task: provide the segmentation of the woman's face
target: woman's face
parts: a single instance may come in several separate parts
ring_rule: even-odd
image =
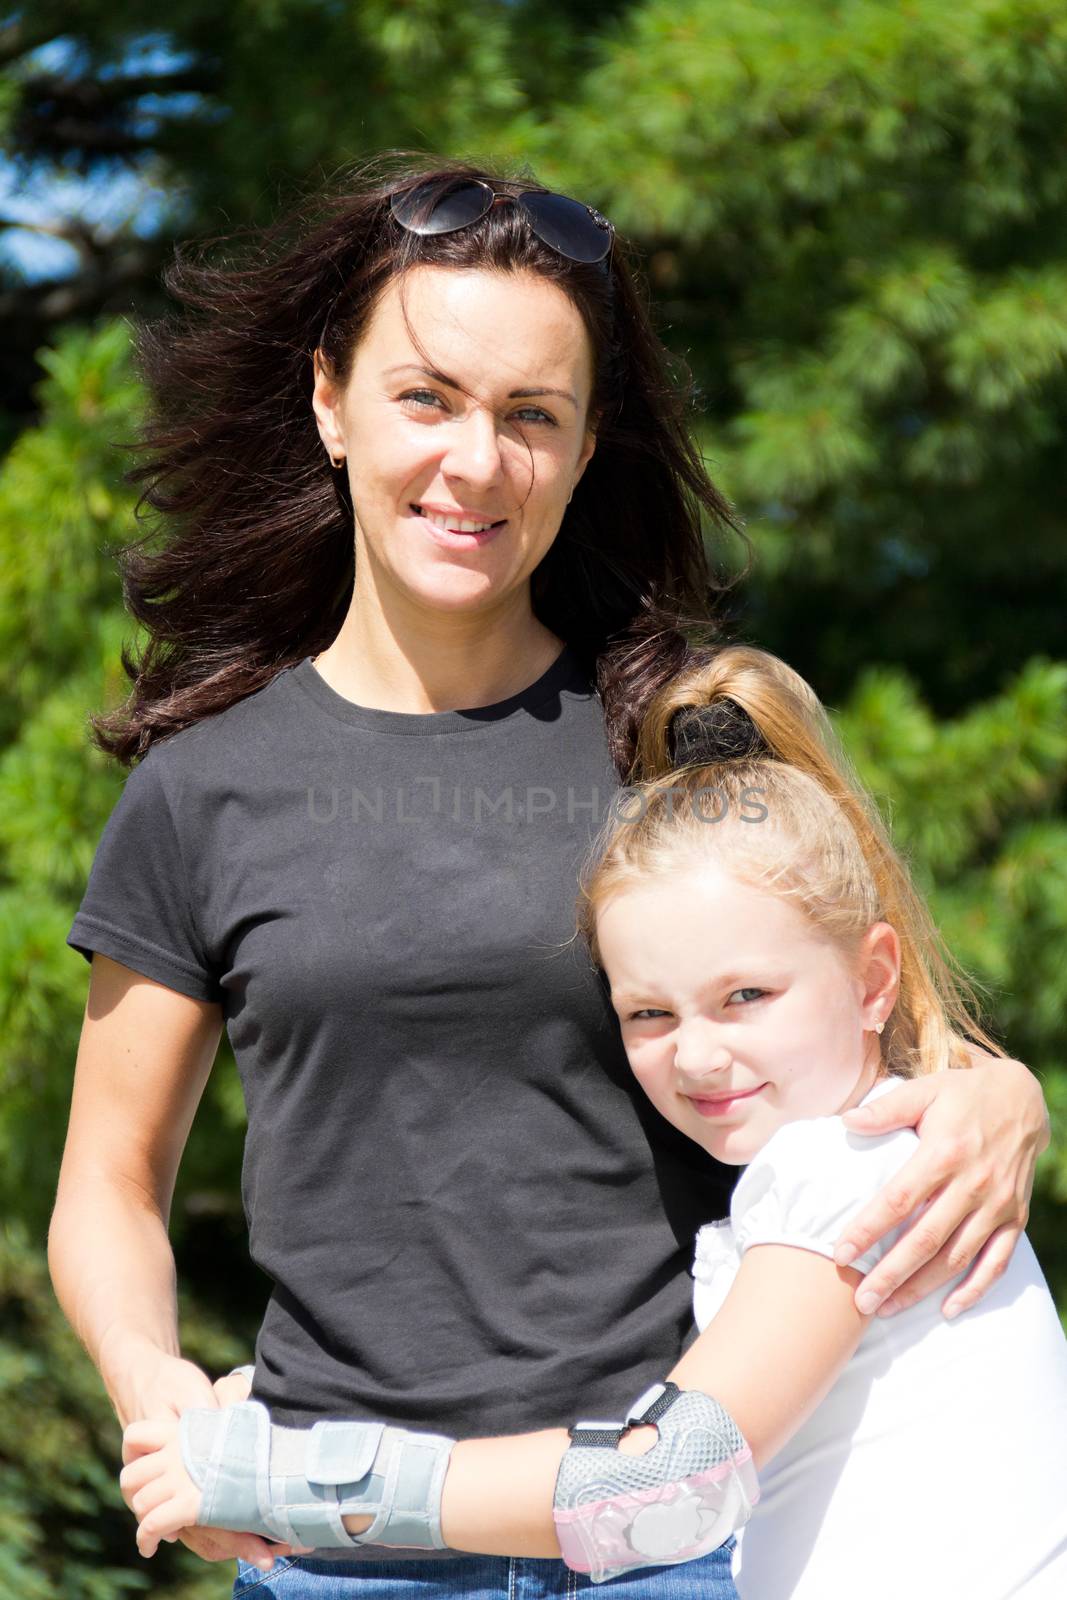
[[[592,454],[595,440],[587,425],[592,379],[592,347],[580,314],[562,290],[537,275],[419,266],[385,290],[356,350],[347,384],[332,384],[316,359],[315,409],[323,442],[334,455],[345,454],[356,521],[357,561],[371,564],[374,586],[429,610],[467,612],[498,608],[519,597],[556,536],[570,495]]]
[[[856,1101],[876,1082],[881,1063],[874,1026],[889,1015],[899,975],[899,941],[889,923],[875,923],[864,935],[854,960],[820,932],[802,911],[782,898],[741,883],[715,864],[682,879],[654,880],[611,896],[597,917],[597,937],[630,1064],[645,1093],[668,1120],[720,1160],[732,1164],[748,1163],[779,1126],[796,1119],[834,1115]]]

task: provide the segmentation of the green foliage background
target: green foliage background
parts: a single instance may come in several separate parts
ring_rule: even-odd
[[[1067,1309],[1067,1070],[1064,1046],[1067,902],[1067,663],[1062,618],[1067,589],[1063,460],[1067,417],[1067,14],[1058,0],[913,0],[906,6],[863,0],[637,0],[630,4],[567,0],[242,0],[227,9],[175,0],[164,28],[144,0],[87,0],[77,8],[45,2],[0,24],[0,127],[8,158],[29,186],[63,173],[140,174],[144,205],[123,228],[64,226],[80,263],[68,280],[32,284],[0,265],[0,316],[10,360],[0,393],[0,1296],[0,1593],[33,1600],[155,1591],[188,1600],[228,1595],[230,1577],[172,1546],[142,1563],[117,1488],[119,1433],[98,1380],[54,1305],[43,1256],[89,972],[63,941],[122,777],[88,746],[86,713],[122,698],[119,643],[130,636],[111,553],[133,527],[121,447],[139,412],[126,318],[159,311],[158,271],[173,241],[262,220],[318,174],[397,145],[531,165],[544,182],[596,202],[640,247],[659,328],[700,384],[699,433],[714,474],[747,519],[757,565],[730,602],[734,632],[785,655],[820,691],[912,859],[952,946],[985,987],[994,1031],[1043,1077],[1056,1133],[1040,1167],[1030,1232],[1060,1304]],[[267,1286],[247,1261],[237,1187],[244,1111],[225,1043],[184,1160],[174,1215],[187,1352],[214,1373],[248,1356]]]

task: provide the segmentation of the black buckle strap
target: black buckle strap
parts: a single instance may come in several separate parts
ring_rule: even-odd
[[[681,1393],[679,1387],[671,1381],[665,1381],[659,1388],[659,1392],[642,1413],[636,1414],[631,1413],[622,1425],[596,1424],[574,1424],[568,1431],[573,1445],[580,1448],[617,1448],[622,1437],[633,1426],[654,1425],[670,1408]]]
[[[568,1430],[572,1445],[579,1448],[589,1448],[604,1447],[616,1449],[626,1429],[622,1427],[614,1428],[591,1429],[575,1425]]]
[[[654,1424],[669,1410],[681,1393],[677,1385],[668,1380],[663,1383],[661,1393],[640,1416],[627,1418],[629,1426]]]

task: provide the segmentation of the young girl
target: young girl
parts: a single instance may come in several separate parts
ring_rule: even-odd
[[[701,1332],[669,1376],[683,1389],[711,1394],[735,1419],[758,1467],[762,1496],[738,1540],[734,1577],[743,1600],[838,1600],[860,1591],[869,1599],[1061,1600],[1067,1589],[1067,1345],[1033,1250],[1023,1240],[995,1289],[974,1309],[948,1322],[930,1297],[891,1319],[872,1319],[857,1307],[856,1289],[894,1236],[847,1265],[833,1254],[845,1225],[906,1161],[917,1141],[910,1129],[870,1139],[850,1133],[845,1114],[890,1089],[893,1078],[959,1067],[962,1032],[996,1050],[972,1017],[973,1000],[807,684],[774,656],[735,645],[673,684],[655,703],[640,733],[635,787],[626,793],[583,881],[579,923],[608,979],[630,1065],[657,1111],[719,1160],[744,1167],[727,1219],[702,1228],[695,1244],[695,1316]],[[452,1448],[440,1506],[442,1539],[451,1550],[558,1558],[552,1492],[569,1436],[563,1431],[463,1442]],[[145,1555],[198,1517],[201,1495],[184,1469],[176,1422],[144,1422],[125,1430],[123,1487],[139,1518],[138,1546]],[[633,1456],[656,1442],[654,1428],[631,1428],[617,1448]],[[353,1543],[371,1518],[344,1516]],[[296,1558],[309,1582],[317,1563]]]

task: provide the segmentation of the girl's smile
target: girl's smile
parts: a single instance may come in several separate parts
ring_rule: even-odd
[[[703,1095],[693,1095],[688,1097],[698,1114],[709,1119],[728,1116],[732,1110],[763,1091],[767,1086],[762,1084],[747,1090],[741,1089],[715,1096]]]

